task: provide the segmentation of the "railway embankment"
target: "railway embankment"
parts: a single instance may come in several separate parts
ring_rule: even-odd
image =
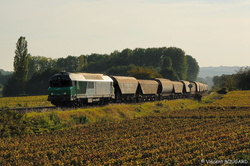
[[[134,119],[140,117],[160,115],[163,114],[168,117],[184,118],[186,117],[201,118],[209,112],[213,112],[213,116],[217,116],[220,111],[249,109],[250,107],[249,101],[250,97],[250,91],[237,91],[231,92],[225,95],[214,93],[204,97],[201,102],[189,99],[170,100],[150,102],[130,104],[112,104],[100,107],[74,108],[68,108],[48,109],[42,112],[33,111],[26,113],[21,113],[4,108],[1,112],[0,122],[1,120],[1,137],[18,136],[24,134],[39,134],[56,130],[66,129],[78,126],[79,125],[86,125],[96,123],[101,123]],[[41,99],[39,103],[43,103]]]

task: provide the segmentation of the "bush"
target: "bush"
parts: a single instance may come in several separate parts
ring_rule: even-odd
[[[216,92],[219,94],[227,94],[227,92],[226,88],[223,88],[219,90]]]
[[[55,112],[50,112],[48,113],[41,113],[37,115],[30,118],[31,128],[34,133],[38,133],[49,132],[53,130],[57,130],[63,128],[63,124],[61,122],[60,118],[59,118],[57,113]]]
[[[7,108],[5,108],[1,111],[0,112],[0,136],[1,138],[6,137],[17,136],[29,133],[30,131],[29,127],[28,127],[29,122],[27,119],[25,114],[18,113],[14,111]]]

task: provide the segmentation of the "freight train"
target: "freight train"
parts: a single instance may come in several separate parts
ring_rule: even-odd
[[[49,80],[50,86],[48,89],[49,94],[48,99],[53,105],[61,107],[81,107],[90,104],[98,104],[100,105],[110,103],[118,103],[139,102],[160,100],[193,97],[202,95],[208,91],[208,85],[200,82],[192,81],[172,81],[168,79],[160,78],[156,78],[151,80],[147,80],[137,79],[133,77],[121,76],[108,76],[103,74],[81,73],[76,73],[62,72],[52,76]]]

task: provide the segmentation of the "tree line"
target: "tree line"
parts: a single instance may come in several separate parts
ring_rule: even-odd
[[[78,72],[101,73],[109,75],[132,76],[141,79],[161,78],[161,77],[173,80],[186,80],[195,81],[199,71],[199,66],[196,60],[191,56],[186,54],[181,48],[173,47],[147,48],[137,48],[133,50],[128,48],[121,51],[114,51],[109,54],[97,54],[74,56],[70,55],[65,58],[54,59],[41,56],[33,56],[28,53],[28,43],[25,38],[26,37],[21,36],[16,43],[16,48],[14,60],[14,71],[6,83],[3,89],[3,95],[6,96],[31,95],[40,95],[47,94],[48,82],[49,78],[54,74],[61,71],[74,72]]]
[[[243,67],[238,71],[237,70],[236,74],[228,75],[217,76],[213,77],[213,80],[214,84],[213,89],[216,90],[223,89],[224,91],[226,90],[230,91],[235,90],[250,90],[250,67]]]

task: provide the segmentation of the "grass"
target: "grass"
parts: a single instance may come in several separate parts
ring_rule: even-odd
[[[232,101],[237,102],[242,105],[247,102],[244,100],[249,98],[249,92],[231,92],[226,95],[222,95],[215,93],[210,94],[209,96],[205,96],[201,102],[196,101],[189,99],[170,100],[150,102],[129,104],[114,104],[101,107],[83,108],[73,109],[71,108],[62,110],[60,109],[50,111],[42,112],[30,112],[25,115],[31,123],[32,128],[34,132],[45,132],[58,129],[62,129],[67,128],[81,124],[87,124],[108,122],[119,121],[141,117],[151,116],[163,113],[169,114],[169,117],[175,111],[178,115],[178,111],[185,110],[187,115],[191,110],[197,110],[201,109],[205,110],[218,109],[225,110],[225,103],[232,103]],[[4,101],[7,106],[13,105],[24,106],[38,106],[51,105],[47,100],[47,96],[32,96],[30,97],[21,97],[5,98],[1,98],[0,103],[2,103],[2,108]],[[235,108],[239,107],[239,104],[237,107],[230,105],[230,108]],[[235,100],[235,98],[243,98],[240,100]],[[200,114],[194,116],[200,117]]]
[[[52,104],[51,103],[47,101],[47,95],[42,95],[44,96],[32,96],[14,97],[4,97],[0,98],[0,108],[6,107],[11,108],[17,108],[28,107],[45,106],[52,106]]]
[[[39,120],[46,126],[57,131],[49,132],[43,130],[38,134],[29,135],[15,138],[6,138],[0,139],[0,165],[107,165],[212,165],[216,161],[222,162],[219,164],[226,164],[226,162],[241,162],[242,165],[247,165],[250,161],[250,152],[249,147],[250,137],[250,107],[241,107],[240,102],[250,93],[234,92],[223,96],[218,96],[215,94],[205,97],[202,102],[190,100],[180,100],[162,101],[132,104],[124,104],[110,105],[102,107],[82,109],[70,109],[62,111],[58,110],[40,113],[33,112],[27,114],[27,117]],[[61,131],[57,129],[59,123],[71,124],[71,127]],[[208,107],[214,103],[217,105],[225,105],[222,107]],[[231,104],[229,107],[224,107],[227,102]],[[233,105],[238,105],[238,107],[230,107]],[[236,102],[231,103],[232,100]]]
[[[85,108],[71,109],[67,109],[63,111],[57,110],[46,112],[33,112],[27,113],[27,117],[31,119],[37,117],[51,116],[51,114],[55,114],[61,123],[65,126],[69,126],[73,124],[79,124],[81,118],[85,117],[85,119],[81,120],[81,124],[92,123],[98,123],[114,121],[119,121],[127,119],[131,119],[139,117],[148,116],[156,114],[178,110],[189,110],[194,109],[199,107],[199,103],[196,101],[190,100],[184,99],[186,100],[180,100],[162,101],[142,103],[132,104],[117,104],[109,105],[101,107]]]
[[[76,125],[81,124],[98,123],[114,121],[121,121],[121,120],[137,118],[137,117],[150,116],[156,114],[167,112],[169,113],[176,110],[191,110],[199,108],[208,103],[212,103],[217,100],[223,97],[215,93],[211,95],[204,98],[202,102],[198,102],[190,99],[170,100],[150,102],[143,103],[129,104],[114,104],[101,107],[86,108],[70,109],[72,108],[62,110],[60,109],[51,111],[43,112],[31,112],[26,114],[27,118],[31,119],[32,122],[42,119],[39,123],[45,123],[47,124],[42,126],[45,128],[48,127],[53,129],[56,128],[65,128]],[[16,97],[0,98],[0,107],[8,107],[12,108],[19,107],[44,106],[52,105],[47,101],[47,96],[28,96],[24,97]],[[41,128],[41,124],[35,127],[37,128]]]

